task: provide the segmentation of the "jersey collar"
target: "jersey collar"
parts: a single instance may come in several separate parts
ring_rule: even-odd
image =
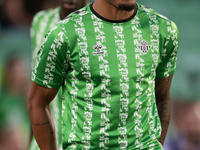
[[[137,13],[138,9],[137,2],[136,5],[135,10],[132,16],[126,19],[122,20],[110,20],[105,18],[100,15],[93,9],[92,4],[94,3],[91,3],[90,6],[90,8],[93,13],[94,14],[99,18],[107,22],[116,23],[122,23],[127,22],[134,18]]]

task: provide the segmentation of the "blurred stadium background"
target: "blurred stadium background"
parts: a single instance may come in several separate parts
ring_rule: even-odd
[[[57,0],[0,0],[0,150],[25,150],[28,144],[28,140],[30,132],[30,124],[26,107],[27,103],[27,93],[30,81],[31,65],[31,44],[29,32],[31,21],[34,14],[39,11],[57,6]],[[180,46],[178,54],[177,67],[176,71],[174,75],[171,87],[172,114],[169,131],[166,140],[164,147],[165,150],[200,150],[200,66],[200,32],[199,28],[200,24],[200,0],[168,0],[164,1],[158,0],[137,0],[137,2],[146,6],[154,9],[161,14],[167,17],[171,20],[175,22],[179,29],[180,35]]]

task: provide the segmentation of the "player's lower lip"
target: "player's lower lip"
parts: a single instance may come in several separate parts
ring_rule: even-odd
[[[74,9],[76,7],[75,4],[64,3],[63,6],[67,9]]]

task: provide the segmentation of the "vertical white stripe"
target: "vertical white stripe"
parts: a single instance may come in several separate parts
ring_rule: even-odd
[[[142,40],[142,31],[137,28],[141,26],[140,23],[140,21],[138,17],[136,15],[133,21],[132,19],[132,23],[133,39],[134,45],[136,45],[135,50],[136,72],[137,76],[136,83],[136,97],[135,101],[136,109],[134,113],[134,115],[135,121],[134,119],[135,126],[134,130],[135,130],[137,134],[136,135],[135,139],[136,139],[134,144],[136,145],[136,148],[142,149],[143,143],[142,144],[140,140],[141,140],[143,135],[143,131],[140,126],[141,126],[142,123],[141,122],[142,117],[140,114],[140,113],[142,109],[142,103],[138,98],[143,92],[143,88],[142,90],[141,86],[143,83],[144,78],[143,80],[144,75],[142,72],[142,70],[146,69],[144,67],[144,61],[141,56],[142,56],[143,53],[138,49],[137,45],[140,45],[140,43]]]
[[[81,138],[81,141],[84,145],[84,149],[88,150],[89,148],[90,150],[91,143],[90,141],[91,137],[91,133],[92,123],[91,119],[92,119],[93,106],[92,93],[93,95],[94,84],[91,78],[91,75],[89,63],[89,54],[88,50],[87,39],[85,33],[85,26],[83,22],[82,21],[82,16],[81,13],[79,18],[76,18],[76,25],[74,25],[78,36],[78,49],[80,50],[79,61],[80,59],[81,69],[82,74],[85,79],[86,89],[87,89],[84,94],[84,99],[86,106],[84,106],[84,116],[85,120],[83,123],[83,134]]]
[[[106,60],[108,56],[107,49],[105,45],[104,47],[104,42],[106,42],[105,35],[105,33],[101,30],[104,28],[103,21],[98,18],[94,15],[90,16],[92,17],[94,29],[96,36],[96,45],[93,46],[94,51],[93,54],[96,57],[98,57],[100,74],[102,84],[101,85],[101,103],[102,107],[101,110],[100,127],[99,146],[99,150],[108,149],[110,148],[106,145],[109,143],[109,134],[106,130],[110,129],[110,120],[108,116],[112,113],[111,112],[109,101],[111,100],[111,92],[109,88],[109,87],[111,84],[111,82],[109,74],[110,69],[109,62]]]
[[[118,143],[120,146],[120,150],[126,150],[127,146],[128,148],[127,131],[126,123],[128,116],[129,106],[129,83],[128,70],[127,57],[125,45],[126,44],[125,41],[123,31],[123,23],[119,24],[113,24],[113,30],[116,34],[115,35],[115,45],[117,45],[116,52],[118,60],[118,71],[120,75],[119,84],[121,85],[119,85],[121,89],[120,100],[121,107],[119,113],[120,122],[118,125],[118,131],[120,134],[120,136],[118,138]]]

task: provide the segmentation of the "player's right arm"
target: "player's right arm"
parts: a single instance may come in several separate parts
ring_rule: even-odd
[[[34,136],[41,150],[57,150],[55,133],[53,121],[50,108],[50,103],[54,98],[63,82],[64,77],[65,79],[66,72],[68,68],[68,61],[66,58],[66,52],[68,49],[68,43],[64,33],[59,25],[56,25],[46,36],[44,43],[41,47],[37,55],[32,73],[32,80],[30,89],[29,94],[29,100],[28,105],[30,118]]]
[[[45,11],[41,11],[41,12],[35,14],[31,23],[30,32],[31,41],[32,55],[32,64],[31,66],[33,67],[35,58],[35,56],[36,58],[35,53],[37,53],[38,50],[36,50],[37,45],[36,38],[37,33],[39,29],[39,21],[38,21],[41,15],[42,16],[44,12]],[[31,126],[31,130],[29,143],[28,148],[30,149],[32,148],[30,148],[33,137],[33,133],[32,128]]]
[[[55,132],[52,115],[51,116],[50,102],[52,101],[56,94],[58,90],[59,89],[52,89],[41,86],[32,81],[31,80],[31,85],[29,95],[28,108],[31,122],[33,133],[39,146],[41,150],[57,150],[56,139]]]

